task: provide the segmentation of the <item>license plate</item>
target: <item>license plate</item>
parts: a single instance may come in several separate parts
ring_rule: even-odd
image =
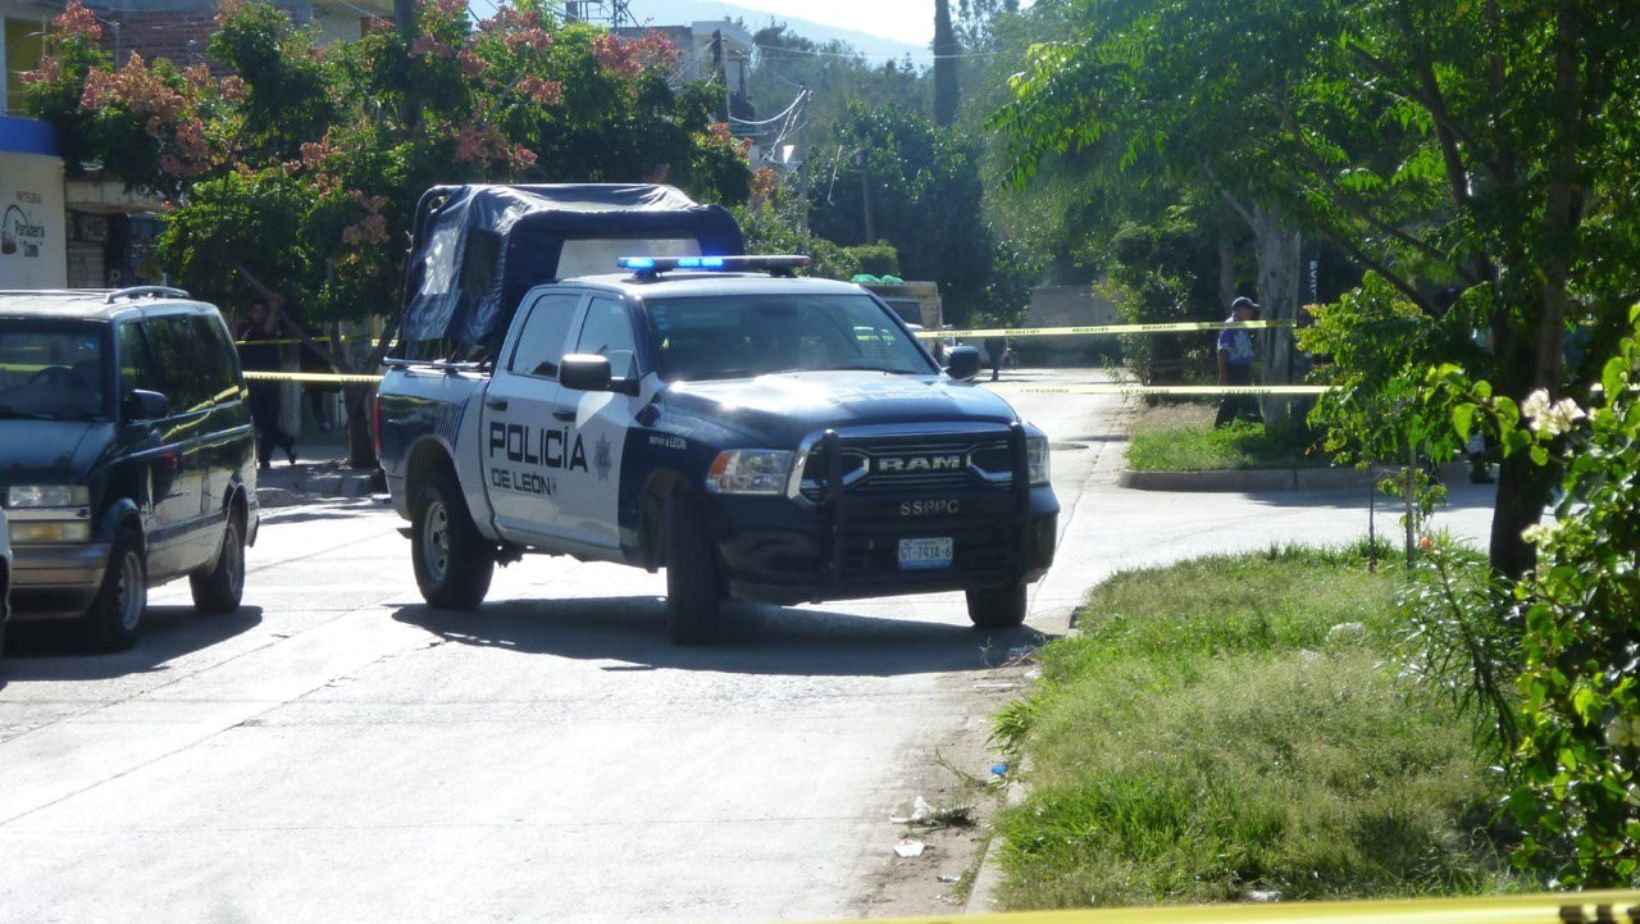
[[[954,542],[951,537],[900,539],[898,553],[899,566],[903,570],[917,570],[946,568],[950,566],[953,558]]]

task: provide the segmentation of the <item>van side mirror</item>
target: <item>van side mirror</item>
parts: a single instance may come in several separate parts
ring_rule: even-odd
[[[963,381],[972,380],[978,376],[981,368],[981,357],[979,352],[974,346],[955,346],[946,351],[946,360],[945,371],[951,378]]]
[[[558,384],[574,391],[611,391],[626,392],[631,383],[624,379],[614,379],[608,356],[598,356],[593,353],[571,353],[558,362]]]
[[[136,389],[128,393],[123,403],[123,415],[128,420],[153,420],[162,419],[168,415],[169,407],[168,399],[164,394],[150,390]]]

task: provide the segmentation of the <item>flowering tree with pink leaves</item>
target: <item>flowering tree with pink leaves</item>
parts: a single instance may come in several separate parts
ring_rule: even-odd
[[[166,200],[170,215],[159,252],[173,281],[231,310],[254,297],[276,296],[290,315],[312,322],[390,315],[397,305],[415,200],[430,185],[481,182],[665,181],[679,185],[700,199],[734,204],[745,200],[750,176],[741,146],[711,120],[716,95],[704,85],[676,89],[668,82],[678,52],[658,33],[631,39],[585,24],[559,22],[538,0],[525,0],[475,24],[462,0],[434,0],[419,6],[413,35],[403,37],[385,21],[373,22],[360,39],[321,48],[282,11],[264,2],[224,0],[208,50],[210,65],[183,69],[165,60],[111,60],[97,18],[76,0],[54,21],[51,45],[40,69],[28,76],[24,103],[30,113],[54,124],[70,172],[95,171]],[[343,369],[373,364],[332,351]],[[363,433],[354,445],[356,462],[370,454]]]

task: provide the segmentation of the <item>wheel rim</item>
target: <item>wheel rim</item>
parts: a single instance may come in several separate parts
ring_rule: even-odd
[[[125,631],[134,631],[140,621],[145,603],[145,590],[141,565],[136,552],[129,550],[121,560],[117,579],[116,594],[120,624]]]
[[[442,582],[447,571],[450,553],[449,546],[449,520],[447,510],[441,501],[435,500],[430,502],[426,509],[423,533],[423,558],[428,577],[435,583]]]
[[[231,595],[237,599],[242,592],[245,576],[244,550],[235,525],[230,524],[225,537],[225,543],[222,553],[224,566],[226,570],[227,587]]]

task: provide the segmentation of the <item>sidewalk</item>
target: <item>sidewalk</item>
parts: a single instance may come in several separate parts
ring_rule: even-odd
[[[297,459],[295,464],[288,463],[283,453],[275,451],[271,469],[258,472],[258,501],[263,508],[285,507],[323,498],[350,498],[365,497],[377,492],[378,469],[356,469],[348,467],[346,437],[343,432],[315,433],[303,435],[297,442]]]

